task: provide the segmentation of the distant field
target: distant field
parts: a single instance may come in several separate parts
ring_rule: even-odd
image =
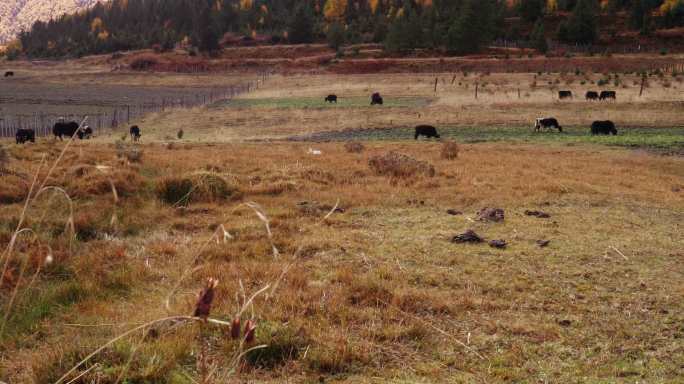
[[[266,98],[262,99],[248,98],[243,98],[237,99],[211,106],[215,108],[223,107],[240,108],[306,109],[349,108],[360,108],[364,107],[373,108],[384,108],[423,107],[428,106],[434,99],[422,97],[399,97],[386,100],[382,106],[371,106],[368,97],[361,97],[339,98],[337,103],[328,103],[323,101],[323,98],[317,98],[295,97],[293,98]]]
[[[439,127],[439,133],[443,139],[452,139],[462,143],[494,142],[535,143],[553,143],[569,145],[584,144],[595,144],[611,146],[657,150],[667,152],[684,154],[684,128],[621,128],[617,136],[591,136],[587,127],[564,127],[562,133],[554,132],[535,132],[529,127]],[[292,140],[316,141],[381,140],[391,141],[404,140],[413,140],[414,130],[412,126],[402,128],[354,130],[343,131],[321,132],[306,136],[293,137]]]

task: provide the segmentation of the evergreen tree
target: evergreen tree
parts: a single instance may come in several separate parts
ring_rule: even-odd
[[[568,20],[560,25],[557,37],[560,40],[570,43],[587,44],[591,44],[597,39],[598,35],[596,16],[598,5],[596,0],[578,0],[572,14]]]
[[[498,2],[491,0],[464,0],[458,17],[448,31],[446,46],[448,52],[452,54],[465,54],[474,53],[480,51],[482,47],[493,39],[496,33],[496,23],[500,14],[497,10]]]
[[[518,7],[521,18],[525,21],[529,22],[533,22],[543,16],[544,12],[545,4],[545,0],[519,0]]]
[[[328,31],[327,36],[328,45],[336,51],[344,44],[345,40],[345,31],[343,26],[338,22],[333,22],[329,27]]]
[[[548,44],[546,39],[543,19],[539,19],[535,24],[533,31],[530,37],[533,47],[537,50],[542,53],[546,53],[548,50]]]
[[[291,43],[298,44],[313,43],[313,31],[314,25],[312,12],[307,3],[298,7],[289,26],[289,39]]]
[[[219,48],[218,40],[219,38],[216,26],[213,24],[211,16],[211,0],[200,0],[200,4],[197,16],[194,22],[194,32],[193,36],[194,44],[201,52],[211,53],[216,52]]]

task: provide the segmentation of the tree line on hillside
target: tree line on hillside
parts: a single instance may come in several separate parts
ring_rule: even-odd
[[[99,3],[89,10],[70,15],[65,15],[47,22],[37,21],[30,30],[21,33],[18,40],[9,46],[8,56],[13,57],[22,53],[30,57],[53,57],[76,56],[155,47],[163,51],[173,49],[178,43],[193,47],[202,52],[217,52],[221,39],[228,33],[249,38],[258,35],[270,35],[273,43],[289,43],[296,44],[326,41],[335,49],[345,44],[368,43],[382,43],[388,52],[404,52],[422,48],[441,50],[453,54],[476,53],[495,38],[528,39],[538,50],[545,51],[549,37],[565,43],[590,44],[598,39],[598,15],[625,12],[629,15],[630,27],[647,35],[655,27],[684,26],[684,0],[165,0],[112,0],[104,4]],[[565,12],[568,17],[553,31],[545,31],[544,15]],[[520,29],[532,30],[524,36],[517,36]],[[503,21],[516,20],[512,26]]]

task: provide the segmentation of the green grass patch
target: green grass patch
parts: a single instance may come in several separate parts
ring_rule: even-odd
[[[370,106],[370,98],[364,97],[340,98],[337,103],[328,103],[324,101],[324,96],[319,98],[270,98],[248,99],[235,99],[216,103],[211,107],[250,108],[255,108],[300,109],[359,108],[361,107],[376,108],[401,107],[424,107],[430,104],[433,100],[428,98],[412,97],[399,97],[385,98],[383,106]]]
[[[535,132],[529,127],[439,127],[439,133],[443,139],[452,139],[461,143],[496,142],[535,143],[554,143],[570,145],[575,144],[588,144],[649,149],[675,153],[684,153],[684,128],[620,128],[617,136],[590,135],[588,127],[564,127],[563,133],[553,132]],[[413,140],[414,129],[410,127],[390,129],[370,129],[354,131],[327,132],[312,135],[311,140],[366,140],[370,141],[385,140],[391,141],[404,140]]]
[[[33,290],[19,300],[16,304],[12,311],[13,313],[9,318],[6,326],[0,341],[14,338],[37,329],[40,325],[40,321],[62,311],[66,308],[74,304],[83,300],[90,295],[88,291],[76,280],[54,282],[45,287]],[[7,303],[2,302],[3,309]]]

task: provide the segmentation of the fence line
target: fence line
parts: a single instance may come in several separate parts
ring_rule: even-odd
[[[126,125],[137,119],[150,113],[156,113],[174,109],[185,109],[210,105],[217,102],[230,100],[236,96],[256,90],[264,82],[269,75],[267,72],[258,75],[257,79],[225,88],[213,88],[208,91],[191,95],[186,95],[176,98],[163,98],[150,102],[117,106],[105,113],[59,114],[54,113],[12,114],[0,114],[0,138],[15,137],[17,129],[33,129],[37,136],[47,136],[52,135],[52,128],[59,119],[63,118],[68,121],[78,121],[88,114],[89,118],[88,123],[96,135],[108,130],[113,130]]]

